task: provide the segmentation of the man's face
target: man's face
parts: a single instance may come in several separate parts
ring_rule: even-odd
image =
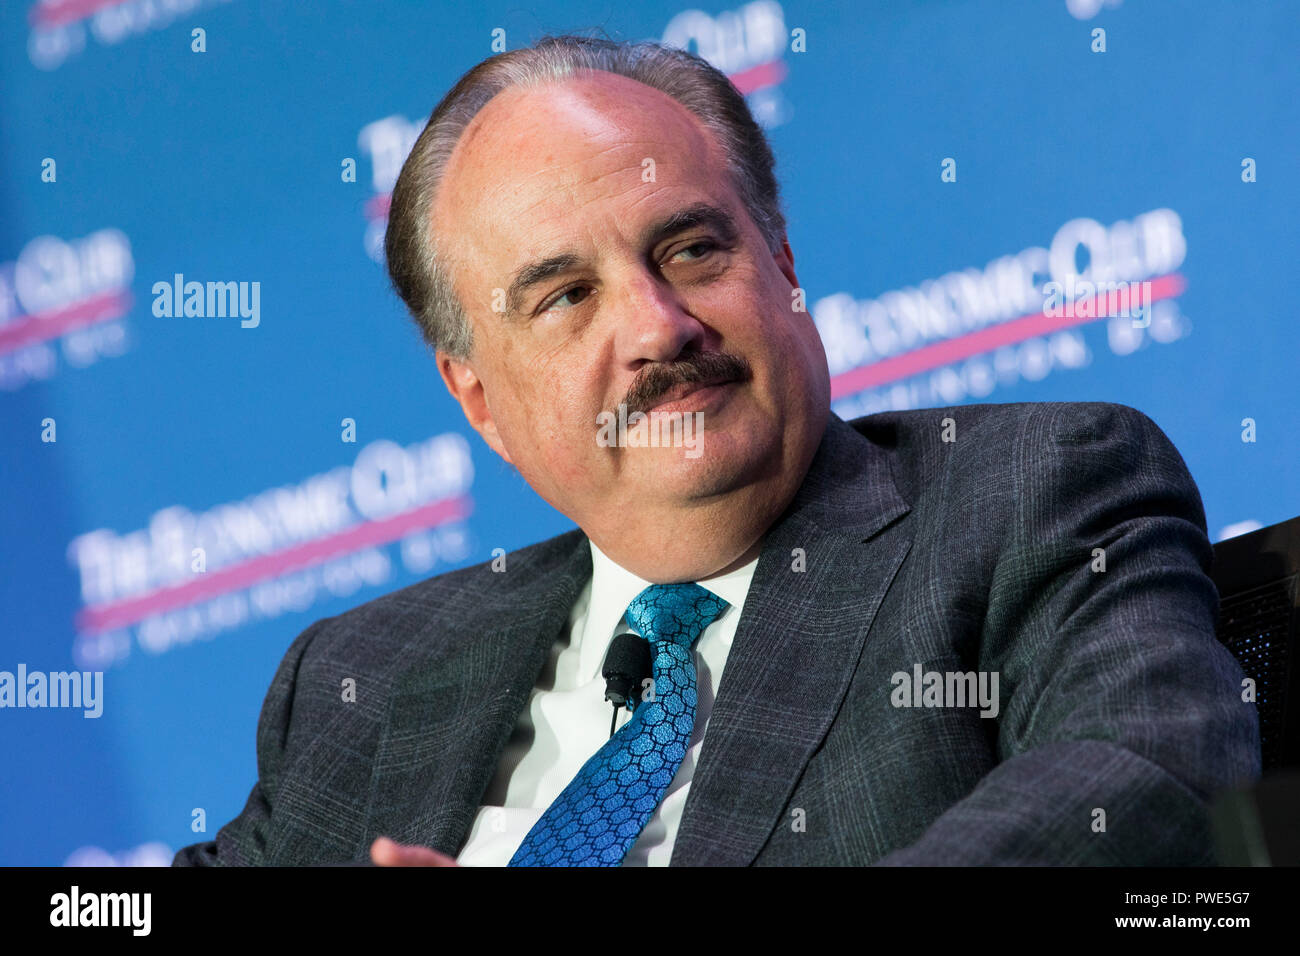
[[[507,89],[480,111],[456,147],[433,205],[433,229],[473,329],[473,353],[463,362],[439,355],[440,371],[473,425],[540,495],[597,539],[633,508],[668,514],[707,504],[805,466],[825,426],[830,399],[826,356],[809,314],[791,308],[796,278],[788,243],[774,256],[731,186],[720,150],[694,116],[668,96],[622,76],[598,73],[530,90]],[[598,441],[598,417],[631,398],[631,410],[692,413],[703,429],[697,447],[616,447]]]

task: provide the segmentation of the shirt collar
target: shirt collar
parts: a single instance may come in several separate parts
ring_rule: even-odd
[[[599,678],[607,647],[616,634],[631,630],[623,619],[627,607],[635,597],[651,583],[620,566],[607,556],[589,539],[593,571],[590,586],[590,598],[584,630],[581,636],[580,671],[586,681]],[[724,575],[696,583],[729,603],[721,617],[740,614],[759,559],[755,558],[747,564]]]

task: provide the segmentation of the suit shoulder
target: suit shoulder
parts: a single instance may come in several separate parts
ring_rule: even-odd
[[[1023,402],[973,404],[875,413],[849,422],[860,434],[890,452],[896,476],[918,491],[946,473],[970,469],[984,477],[1014,468],[1016,463],[1052,452],[1053,447],[1113,442],[1172,451],[1173,445],[1150,417],[1133,407],[1113,402]]]
[[[1021,441],[1037,436],[1059,442],[1067,442],[1146,433],[1164,434],[1153,420],[1136,408],[1113,402],[1022,402],[1018,403],[989,403],[882,412],[854,419],[849,423],[863,435],[889,447],[917,451],[949,444],[960,444],[959,438],[978,434],[982,442]],[[945,443],[944,430],[950,435]]]
[[[326,652],[335,641],[350,642],[363,633],[370,640],[382,637],[401,645],[437,615],[455,619],[467,618],[489,606],[509,614],[508,606],[514,598],[525,604],[534,599],[539,589],[571,568],[574,561],[581,558],[580,549],[588,547],[581,530],[574,530],[508,553],[503,557],[508,574],[493,573],[493,559],[437,575],[384,594],[333,617],[318,621],[309,629],[315,631],[315,652]]]

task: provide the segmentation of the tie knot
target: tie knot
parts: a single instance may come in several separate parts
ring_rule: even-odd
[[[707,626],[716,619],[728,605],[726,601],[695,583],[650,585],[634,598],[626,610],[625,618],[629,626],[652,643],[669,641],[689,648]]]

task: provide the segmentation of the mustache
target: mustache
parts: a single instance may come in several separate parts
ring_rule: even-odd
[[[724,352],[695,352],[676,361],[643,366],[629,388],[624,400],[628,413],[645,412],[657,404],[670,389],[683,384],[712,384],[748,380],[752,374],[751,366],[744,357]]]

